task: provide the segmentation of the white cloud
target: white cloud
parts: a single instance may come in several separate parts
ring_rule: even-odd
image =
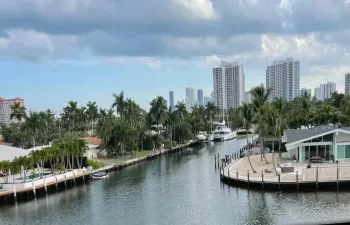
[[[56,59],[60,57],[67,56],[70,52],[74,50],[77,42],[77,38],[73,36],[67,36],[63,35],[57,36],[31,30],[12,29],[5,32],[7,36],[3,37],[0,37],[0,54],[8,56],[15,56],[19,58],[32,60],[39,61],[48,61],[51,59]]]
[[[321,58],[326,58],[333,54],[339,54],[343,53],[343,48],[332,43],[324,43],[317,39],[315,34],[310,34],[303,36],[284,36],[266,35],[262,35],[261,40],[261,44],[260,57],[265,58],[271,59],[275,59],[281,57],[288,57],[292,56],[300,60],[309,61]]]
[[[206,56],[205,59],[206,64],[210,65],[211,66],[218,66],[220,64],[221,60],[217,55],[213,55],[209,56]]]
[[[213,3],[212,4],[211,0],[175,0],[175,2],[183,6],[184,7],[194,15],[200,18],[207,19],[212,19],[216,17],[215,10],[214,12]]]

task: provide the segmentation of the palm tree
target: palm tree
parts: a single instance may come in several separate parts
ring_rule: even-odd
[[[252,89],[251,92],[252,96],[252,100],[254,107],[255,114],[257,118],[255,121],[257,122],[259,133],[260,150],[262,155],[265,160],[266,164],[268,164],[267,160],[265,156],[264,149],[263,133],[264,125],[264,119],[263,121],[264,113],[263,115],[264,110],[262,108],[267,102],[269,98],[271,92],[271,88],[266,88],[263,84]]]
[[[158,126],[161,124],[163,126],[164,126],[167,115],[167,101],[161,96],[159,96],[152,100],[150,104],[151,106],[150,112],[156,122],[157,122]],[[162,134],[160,131],[160,139],[162,143]]]
[[[115,99],[112,105],[112,108],[116,107],[116,111],[119,115],[122,121],[123,121],[123,119],[125,108],[124,93],[122,90],[119,95],[113,94],[114,99]]]
[[[94,123],[98,116],[98,106],[97,108],[96,102],[91,102],[90,100],[87,104],[87,108],[86,112],[87,116],[90,121],[91,125],[91,136],[95,135],[94,134]]]
[[[32,139],[32,144],[34,148],[36,145],[36,138],[38,137],[39,133],[43,128],[45,126],[42,119],[38,113],[34,112],[30,112],[30,114],[28,118],[26,120],[24,126],[24,130],[30,135]]]
[[[180,101],[182,102],[177,102],[176,106],[175,107],[179,117],[180,121],[181,123],[185,117],[186,117],[188,112],[187,113],[186,107],[186,103],[185,105],[184,101]]]
[[[70,130],[74,130],[75,128],[75,124],[77,119],[78,109],[79,111],[77,104],[79,104],[75,101],[69,101],[68,104],[68,106],[64,108],[64,114],[62,118],[64,120],[68,123]]]
[[[286,116],[287,104],[286,100],[282,98],[276,98],[274,102],[275,103],[273,103],[278,115],[277,128],[277,132],[279,140],[279,146],[278,151],[280,160],[282,158],[281,149],[281,141],[282,143],[281,137],[283,136],[284,132],[288,127],[286,120],[284,117]]]
[[[269,129],[273,136],[272,137],[272,160],[274,169],[276,174],[277,174],[277,172],[274,161],[275,156],[274,145],[274,141],[279,131],[278,120],[279,122],[279,116],[277,111],[275,108],[269,107],[268,109],[267,107],[266,113],[264,118],[269,128]]]
[[[216,114],[218,110],[214,103],[214,102],[209,101],[206,106],[206,110],[205,108],[207,115],[207,117],[210,118],[210,133],[211,133],[213,129],[212,130],[213,126],[213,118]]]
[[[246,130],[247,147],[248,145],[249,147],[248,132],[252,125],[254,118],[254,112],[253,107],[251,104],[243,103],[243,104],[240,109],[241,114],[243,119],[244,126]],[[248,149],[247,154],[248,161],[253,172],[254,174],[256,171],[254,169],[250,160],[250,149]]]
[[[11,110],[10,119],[12,120],[14,117],[17,121],[21,121],[26,118],[26,108],[19,102],[15,102],[14,104],[10,106]]]

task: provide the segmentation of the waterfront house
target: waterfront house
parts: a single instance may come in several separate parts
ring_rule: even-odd
[[[95,158],[99,158],[99,157],[107,155],[105,151],[100,149],[100,148],[102,141],[103,140],[97,137],[83,137],[85,138],[81,138],[86,142],[88,149],[84,155],[85,156],[89,159]]]
[[[331,162],[336,161],[342,161],[350,158],[350,127],[344,127],[340,128],[326,125],[322,125],[307,129],[290,129],[286,130],[282,138],[282,141],[285,145],[287,152],[283,155],[293,158],[301,163],[310,161],[316,158]]]

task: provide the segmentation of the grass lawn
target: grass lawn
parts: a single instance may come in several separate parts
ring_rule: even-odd
[[[142,157],[150,155],[152,152],[151,150],[144,150],[142,151],[137,151],[136,154],[136,158],[142,158]]]

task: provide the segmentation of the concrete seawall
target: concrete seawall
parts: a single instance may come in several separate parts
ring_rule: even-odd
[[[257,171],[253,173],[249,165],[246,157],[235,161],[225,167],[220,167],[220,175],[221,181],[227,184],[240,187],[257,189],[262,190],[268,190],[277,191],[281,190],[292,191],[328,190],[337,190],[339,189],[350,190],[350,165],[344,164],[341,165],[332,163],[320,164],[316,164],[307,169],[305,165],[295,164],[292,166],[295,168],[294,172],[282,173],[280,175],[276,175],[273,169],[273,165],[270,159],[268,164],[260,160],[260,156],[251,157],[251,159],[253,166]],[[272,157],[272,154],[266,157]]]
[[[41,193],[45,193],[52,189],[57,189],[61,187],[65,187],[72,186],[76,184],[83,183],[87,180],[90,180],[92,172],[99,171],[109,172],[111,171],[120,170],[124,168],[147,160],[151,160],[161,156],[161,155],[179,152],[183,150],[188,147],[195,145],[195,143],[187,143],[189,144],[180,145],[171,149],[165,149],[154,153],[150,155],[125,161],[121,163],[109,165],[93,171],[84,171],[81,169],[77,169],[64,173],[54,175],[46,176],[41,179],[28,180],[28,182],[23,182],[2,184],[2,188],[0,191],[0,203],[10,200],[23,199],[27,199],[28,195],[36,196]]]

